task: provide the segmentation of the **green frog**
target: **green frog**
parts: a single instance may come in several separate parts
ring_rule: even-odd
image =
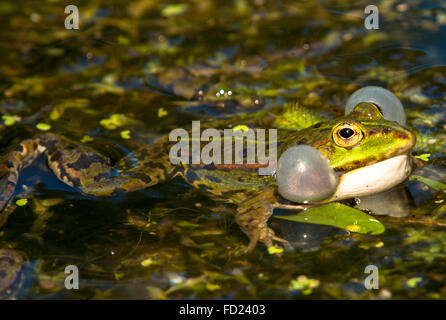
[[[276,148],[278,161],[271,161],[268,165],[274,168],[272,175],[259,175],[258,168],[266,164],[198,164],[194,165],[174,164],[169,160],[169,151],[173,144],[166,136],[152,144],[143,146],[122,159],[112,166],[110,159],[88,146],[68,139],[53,133],[47,133],[21,142],[15,150],[6,155],[0,167],[0,208],[4,208],[14,196],[20,173],[41,155],[45,156],[48,166],[59,180],[87,195],[112,196],[122,192],[129,192],[148,188],[178,176],[182,177],[191,185],[204,191],[212,198],[236,204],[235,221],[249,238],[248,252],[260,241],[267,246],[284,245],[286,241],[277,236],[267,223],[275,208],[286,203],[325,203],[383,191],[400,183],[411,173],[411,150],[415,143],[415,135],[404,126],[394,121],[385,120],[379,107],[372,103],[359,103],[348,115],[332,120],[320,122],[302,130],[277,129],[277,144],[269,148]],[[294,186],[294,172],[280,166],[281,156],[295,146],[305,146],[315,151],[328,166],[332,187],[329,191],[306,200],[293,195],[300,190]],[[315,174],[300,186],[306,187],[319,178],[317,169]]]

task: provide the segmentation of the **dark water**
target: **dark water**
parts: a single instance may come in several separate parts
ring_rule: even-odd
[[[188,1],[180,3],[163,1],[17,1],[0,3],[0,110],[3,117],[1,149],[4,154],[21,140],[38,134],[37,123],[51,124],[51,131],[79,141],[91,136],[90,144],[116,161],[135,147],[135,142],[147,142],[176,128],[187,128],[193,120],[214,121],[264,111],[275,112],[286,104],[297,103],[324,117],[340,116],[345,101],[352,92],[365,85],[381,85],[395,93],[405,105],[409,125],[418,133],[414,155],[430,154],[426,167],[414,173],[435,182],[446,183],[445,160],[446,130],[446,9],[443,1],[378,1],[380,30],[364,29],[364,10],[369,1]],[[249,255],[242,253],[248,240],[233,221],[230,208],[214,202],[205,195],[189,187],[180,179],[126,196],[104,199],[82,196],[55,179],[42,163],[26,170],[22,178],[21,198],[26,197],[29,204],[16,208],[0,231],[0,247],[17,249],[28,263],[28,280],[17,298],[129,298],[148,299],[181,298],[248,298],[271,299],[316,298],[334,299],[446,298],[446,213],[444,185],[431,185],[412,179],[403,185],[404,195],[390,199],[408,215],[402,218],[385,215],[376,217],[386,226],[386,232],[378,236],[363,235],[327,226],[283,222],[271,218],[271,227],[294,243],[295,249],[280,257],[269,254],[261,244]],[[80,14],[80,30],[66,30],[64,9],[67,4],[77,4]],[[364,268],[372,263],[380,270],[379,290],[365,290],[364,285]],[[77,265],[80,273],[80,290],[65,290],[66,265]],[[291,290],[293,282],[300,275],[316,280],[313,290]],[[114,115],[121,115],[122,122],[115,129],[100,123]],[[131,130],[131,140],[120,137],[123,130]],[[6,125],[11,116],[16,123]]]

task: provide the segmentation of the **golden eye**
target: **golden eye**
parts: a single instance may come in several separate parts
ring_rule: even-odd
[[[337,126],[333,131],[333,139],[336,144],[341,147],[347,148],[351,148],[355,146],[360,143],[363,138],[363,134],[360,128],[357,124],[353,123],[349,123],[345,122],[347,123],[342,123]]]

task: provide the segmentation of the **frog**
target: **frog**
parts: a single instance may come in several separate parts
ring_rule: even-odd
[[[260,241],[268,248],[287,245],[287,241],[277,236],[268,223],[274,209],[283,206],[294,206],[299,209],[310,202],[296,200],[279,191],[280,187],[277,176],[281,157],[291,148],[305,146],[319,153],[332,171],[337,182],[334,190],[322,198],[311,201],[316,205],[384,191],[397,185],[407,178],[412,168],[411,151],[416,142],[415,134],[407,127],[395,121],[385,119],[377,104],[361,102],[349,114],[329,120],[319,122],[301,130],[277,128],[277,143],[268,147],[275,148],[279,161],[271,160],[269,164],[262,163],[248,164],[244,161],[238,164],[196,164],[172,163],[168,155],[173,142],[165,135],[150,144],[141,146],[115,163],[89,145],[75,141],[52,132],[48,132],[23,141],[13,150],[5,155],[0,164],[0,209],[5,208],[14,196],[21,171],[43,155],[49,168],[58,179],[83,194],[101,197],[107,197],[149,188],[161,183],[180,177],[196,189],[206,193],[209,198],[236,205],[233,213],[235,222],[250,240],[245,251],[250,253]],[[258,168],[267,165],[273,168],[272,174],[260,176]],[[284,189],[294,182],[286,180]]]

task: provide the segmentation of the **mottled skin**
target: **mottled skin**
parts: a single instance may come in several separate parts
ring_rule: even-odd
[[[169,150],[175,142],[170,142],[165,136],[154,144],[140,148],[111,167],[110,160],[91,148],[52,133],[46,133],[36,138],[23,141],[14,151],[7,155],[4,163],[0,167],[0,208],[4,207],[14,195],[19,175],[23,168],[29,165],[41,154],[45,155],[49,166],[58,179],[86,194],[100,196],[108,196],[121,192],[129,192],[146,188],[179,175],[195,187],[207,192],[213,198],[238,204],[235,214],[235,221],[250,239],[248,250],[253,249],[259,240],[268,246],[272,246],[274,241],[286,242],[274,235],[273,231],[267,226],[267,222],[278,202],[276,179],[272,176],[258,176],[258,168],[262,165],[213,165],[172,165],[169,159]],[[372,164],[399,155],[409,153],[415,142],[415,137],[409,130],[392,121],[384,120],[376,107],[365,104],[354,109],[350,115],[333,120],[319,123],[299,131],[278,129],[277,158],[287,149],[292,146],[302,144],[313,146],[322,152],[329,160],[330,164],[339,175],[354,169]],[[340,147],[333,140],[333,129],[344,123],[353,124],[362,131],[363,138],[356,146]]]

